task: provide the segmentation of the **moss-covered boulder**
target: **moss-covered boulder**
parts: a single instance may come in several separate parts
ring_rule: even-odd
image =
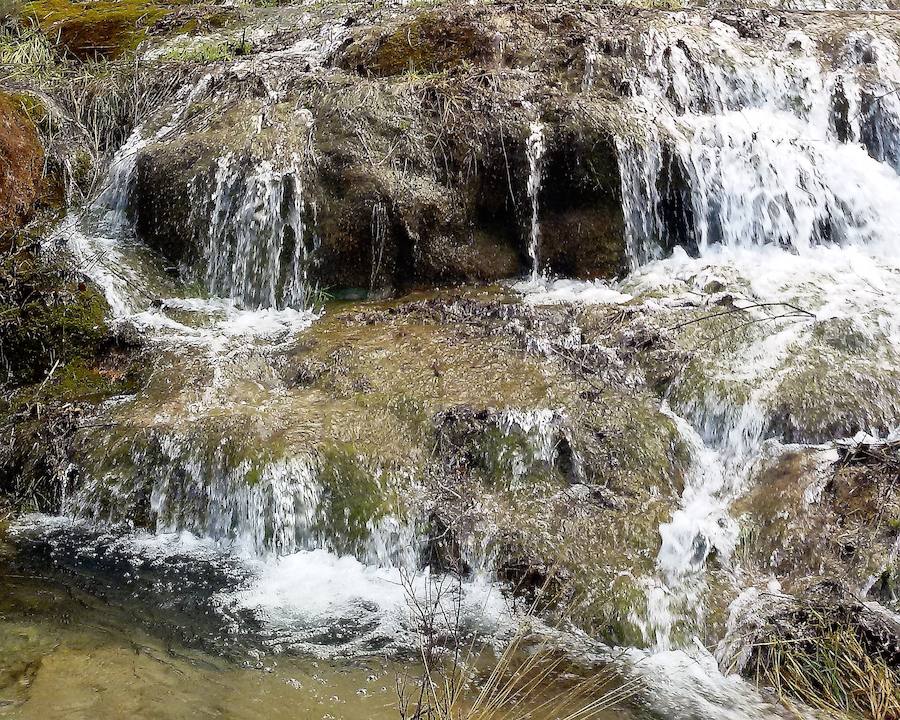
[[[57,43],[63,56],[81,60],[117,58],[126,52],[135,50],[140,42],[146,37],[147,29],[166,14],[166,10],[158,5],[144,0],[90,0],[86,2],[73,2],[69,0],[34,0],[23,7],[24,14],[34,19],[45,35]]]
[[[348,46],[340,58],[341,65],[361,73],[379,76],[391,76],[405,73],[422,74],[445,72],[464,64],[482,64],[500,55],[500,37],[474,13],[457,13],[437,10],[421,12],[411,19],[406,19],[386,31],[377,27]]]
[[[896,443],[843,443],[835,450],[789,448],[784,450],[773,444],[760,461],[749,492],[734,504],[733,513],[741,522],[742,533],[736,555],[744,570],[759,577],[774,576],[787,592],[797,592],[809,583],[836,578],[894,607],[898,599],[894,553],[900,526],[900,494],[895,486],[900,460],[900,445]]]
[[[108,333],[106,321],[107,304],[100,294],[64,268],[45,258],[27,251],[9,253],[0,272],[0,293],[3,322],[0,328],[0,348],[7,373],[6,384],[16,386],[42,381],[51,369],[75,361],[92,361]]]

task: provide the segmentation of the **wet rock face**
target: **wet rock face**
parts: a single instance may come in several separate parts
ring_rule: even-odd
[[[199,234],[192,222],[191,174],[202,157],[202,146],[191,144],[182,144],[174,147],[140,153],[136,159],[134,192],[130,213],[134,217],[136,231],[139,236],[162,253],[167,259],[177,264],[197,262],[202,256],[202,251],[195,239]]]
[[[323,26],[322,47],[299,62],[290,48],[278,47],[222,67],[210,68],[212,79],[174,126],[139,151],[131,208],[139,236],[177,264],[193,266],[199,275],[208,261],[206,246],[227,240],[211,237],[222,165],[264,167],[302,177],[304,244],[313,249],[308,275],[323,288],[358,288],[378,296],[414,286],[459,281],[490,281],[524,274],[531,267],[528,251],[532,214],[526,146],[531,123],[544,123],[549,147],[534,195],[540,207],[541,266],[551,271],[586,278],[617,276],[625,267],[625,241],[617,158],[612,138],[604,80],[595,98],[574,100],[559,87],[581,84],[578,45],[589,31],[571,17],[549,25],[534,18],[513,28],[501,11],[461,8],[404,14],[398,22],[373,13],[344,26]],[[178,105],[162,107],[147,127],[164,128]],[[258,212],[285,215],[287,203],[259,204]],[[550,41],[553,48],[543,55],[536,50]]]
[[[380,124],[386,120],[375,115],[353,132],[339,131],[327,117],[328,107],[321,103],[312,114],[324,121],[315,127],[312,152],[317,158],[307,177],[307,229],[316,246],[312,274],[321,286],[335,288],[357,287],[379,294],[433,282],[492,280],[519,275],[527,269],[527,165],[521,128],[510,116],[481,114],[468,121],[476,146],[449,145],[440,158],[406,155],[403,166],[383,167],[360,142],[367,136],[387,147],[391,137]],[[563,130],[550,154],[539,195],[546,209],[541,219],[542,254],[547,269],[578,277],[608,277],[618,274],[625,266],[624,232],[616,157],[609,134],[587,118],[581,126],[576,120]],[[200,202],[216,201],[214,157],[201,139],[174,138],[171,142],[151,145],[138,156],[133,211],[139,236],[176,263],[202,261],[205,226],[212,219],[197,210]],[[416,121],[439,141],[443,132],[427,114]],[[393,100],[384,88],[375,87],[379,102]],[[326,102],[327,98],[300,97],[297,103]],[[230,159],[231,164],[261,162],[250,157]],[[241,138],[228,135],[231,147]]]
[[[620,191],[621,183],[614,143],[609,131],[600,126],[587,114],[574,114],[555,134],[548,149],[540,196],[541,208],[541,256],[548,269],[555,274],[587,278],[615,276],[623,271],[627,263],[623,238],[625,233]],[[561,113],[565,115],[578,108],[565,108]]]
[[[18,99],[5,93],[0,93],[0,234],[13,230],[29,218],[41,191],[44,154],[41,142],[34,125],[27,115]]]

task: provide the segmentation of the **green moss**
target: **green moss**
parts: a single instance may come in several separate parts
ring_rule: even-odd
[[[695,356],[686,364],[670,387],[668,399],[672,407],[682,414],[688,414],[692,408],[704,406],[739,407],[750,401],[751,388],[749,384],[742,380],[720,377],[722,365],[710,358]]]
[[[74,360],[93,358],[108,332],[105,318],[107,309],[104,299],[94,290],[86,286],[68,285],[54,292],[34,293],[34,298],[20,305],[10,304],[0,305],[0,314],[6,321],[0,330],[0,348],[8,366],[14,385],[40,381],[54,365],[64,365]]]
[[[117,373],[107,372],[88,363],[85,359],[77,358],[56,370],[46,383],[42,383],[39,391],[35,395],[35,399],[51,399],[65,403],[98,402],[108,397],[136,390],[136,379],[132,376],[124,376]]]
[[[488,488],[496,490],[512,489],[516,486],[526,486],[547,481],[562,481],[557,476],[555,469],[539,456],[536,438],[515,428],[508,430],[493,424],[475,430],[465,441],[465,452],[468,465]]]
[[[134,50],[146,36],[147,29],[168,13],[165,8],[145,0],[90,0],[86,2],[73,2],[69,0],[34,0],[24,6],[23,12],[34,19],[47,37],[57,42],[64,53],[80,60],[114,58]]]
[[[388,490],[381,481],[380,475],[368,467],[350,444],[333,444],[325,447],[320,453],[320,467],[319,480],[322,485],[323,493],[318,510],[319,531],[331,541],[334,550],[341,554],[355,554],[360,550],[368,536],[370,526],[384,515],[392,504],[387,494]]]
[[[230,59],[237,56],[246,55],[252,53],[252,44],[248,41],[240,40],[235,41],[210,39],[192,41],[185,38],[160,55],[160,60],[174,62],[210,63]]]
[[[44,102],[37,96],[26,92],[9,93],[9,95],[12,99],[19,103],[22,109],[28,116],[32,123],[37,127],[42,127],[47,122],[49,115],[48,109]]]
[[[772,422],[779,435],[789,442],[825,442],[835,437],[850,436],[861,430],[889,433],[900,410],[900,372],[896,371],[897,359],[891,355],[881,360],[874,352],[860,354],[836,350],[830,341],[814,345],[789,357],[777,371],[778,384],[770,399]]]
[[[587,598],[574,609],[574,619],[582,624],[585,629],[615,646],[626,647],[641,647],[645,645],[643,634],[634,621],[635,617],[646,616],[646,592],[630,574],[621,574],[613,578],[605,578],[580,589]]]
[[[471,20],[447,17],[433,13],[423,13],[410,21],[402,24],[392,33],[381,39],[367,66],[377,75],[387,76],[405,73],[427,74],[440,72],[467,62],[476,63],[488,57],[493,49],[491,41]]]

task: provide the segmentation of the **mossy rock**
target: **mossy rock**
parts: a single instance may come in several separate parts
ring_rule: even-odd
[[[753,475],[751,490],[733,504],[732,514],[740,519],[742,530],[734,556],[744,571],[765,576],[773,573],[787,592],[795,592],[808,582],[826,577],[840,578],[858,587],[870,586],[873,596],[892,601],[895,591],[893,557],[899,524],[895,521],[900,515],[900,497],[895,487],[896,473],[889,465],[881,466],[840,462],[828,465],[821,449],[785,450],[774,444]]]
[[[780,372],[779,384],[770,401],[770,433],[789,442],[819,443],[842,437],[851,437],[861,431],[885,435],[893,430],[900,412],[900,371],[896,370],[898,360],[892,353],[881,358],[875,349],[860,353],[854,348],[859,341],[854,334],[841,334],[841,342],[850,343],[850,349],[836,349],[831,338],[816,343],[788,361]],[[821,334],[814,338],[819,341]]]
[[[319,479],[323,492],[317,512],[321,532],[336,553],[360,555],[369,535],[371,527],[397,504],[390,499],[390,488],[383,483],[381,470],[368,464],[363,456],[355,454],[352,444],[327,445],[319,454]]]
[[[20,97],[0,92],[0,236],[20,227],[31,215],[41,192],[44,155],[42,144],[35,125]]]
[[[164,7],[141,0],[90,0],[86,2],[73,2],[69,0],[34,0],[23,7],[24,14],[33,18],[47,37],[58,43],[59,50],[64,55],[81,61],[116,58],[129,51],[134,51],[146,36],[148,28],[166,15],[167,11]]]
[[[75,360],[91,361],[96,356],[108,334],[106,321],[107,305],[102,296],[94,289],[76,282],[68,282],[54,288],[37,287],[24,302],[0,305],[0,312],[5,313],[5,321],[0,331],[0,349],[8,366],[9,380],[14,386],[41,381],[54,365],[64,365]]]
[[[472,18],[426,12],[397,26],[393,31],[379,38],[373,48],[366,48],[364,44],[351,46],[343,61],[344,66],[356,67],[361,73],[384,77],[409,73],[426,74],[442,72],[466,64],[482,64],[496,52],[494,42],[483,27],[479,26]]]

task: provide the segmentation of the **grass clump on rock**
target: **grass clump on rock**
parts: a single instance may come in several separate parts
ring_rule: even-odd
[[[827,716],[895,720],[900,714],[900,625],[889,615],[858,602],[845,590],[823,583],[808,589],[799,599],[777,596],[772,600],[774,607],[750,636],[750,655],[742,671],[761,686],[771,688],[789,708],[799,702]]]
[[[790,705],[790,698],[798,699],[813,708],[825,712],[877,720],[890,720],[900,717],[900,679],[896,670],[890,667],[883,658],[870,656],[852,627],[832,625],[818,615],[805,638],[780,638],[760,647],[757,653],[757,679],[759,683],[773,687],[783,701]]]

